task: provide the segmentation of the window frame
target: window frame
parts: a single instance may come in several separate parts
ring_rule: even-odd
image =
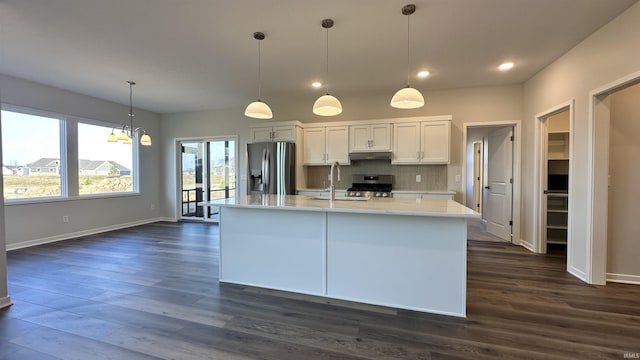
[[[133,187],[132,191],[107,193],[89,194],[79,195],[79,172],[70,173],[69,162],[76,162],[74,168],[78,170],[79,157],[78,150],[78,123],[108,127],[116,129],[121,128],[123,124],[119,124],[109,121],[92,119],[42,110],[12,104],[0,103],[0,110],[5,111],[57,119],[60,121],[59,131],[60,141],[60,173],[61,191],[60,196],[40,197],[13,199],[4,199],[4,205],[8,206],[30,204],[59,202],[118,197],[140,196],[140,182],[139,159],[140,154],[139,147],[139,135],[136,133],[132,142],[132,157]],[[105,136],[105,142],[108,135],[108,132]]]
[[[132,146],[132,163],[131,167],[132,175],[132,191],[120,192],[99,193],[95,194],[79,194],[79,182],[77,196],[81,198],[90,198],[113,197],[132,195],[140,195],[139,166],[139,135],[136,131],[134,135],[131,146]],[[118,124],[106,121],[96,120],[77,117],[70,117],[75,124],[76,131],[76,153],[77,155],[75,161],[79,164],[79,141],[78,124],[84,124],[112,128],[114,132],[122,128],[122,124]],[[104,141],[106,142],[106,139],[109,133],[105,133]],[[79,168],[76,176],[79,177]],[[117,145],[126,146],[121,144]]]

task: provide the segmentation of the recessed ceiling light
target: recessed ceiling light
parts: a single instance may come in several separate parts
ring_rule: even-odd
[[[425,78],[429,76],[430,74],[430,72],[428,71],[421,71],[419,72],[418,72],[417,76],[420,78]]]
[[[322,87],[322,83],[320,82],[313,82],[311,85],[313,86],[311,87],[318,88]]]
[[[514,67],[514,63],[512,62],[506,62],[499,65],[498,69],[502,71],[506,71],[512,69]]]

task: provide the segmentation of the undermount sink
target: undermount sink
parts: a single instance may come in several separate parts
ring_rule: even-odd
[[[344,197],[340,196],[342,197],[337,197],[333,200],[336,201],[366,201],[370,200],[370,197]],[[330,196],[315,196],[314,199],[319,200],[330,200]]]

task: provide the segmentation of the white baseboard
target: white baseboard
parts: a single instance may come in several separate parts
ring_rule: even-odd
[[[577,278],[581,280],[586,283],[589,283],[585,272],[576,268],[572,266],[567,266],[567,272],[568,272]]]
[[[530,243],[522,239],[520,239],[520,245],[525,248],[531,252],[536,253],[535,248],[532,243]]]
[[[164,221],[175,222],[178,220],[172,218],[158,217],[159,218],[154,218],[104,227],[91,229],[48,237],[15,243],[9,244],[6,245],[6,250],[9,251],[43,244],[60,241],[107,232],[151,223]]]
[[[0,309],[7,307],[12,305],[12,302],[9,296],[5,296],[5,297],[0,298]]]
[[[615,273],[607,273],[606,276],[606,281],[609,282],[622,283],[629,284],[640,285],[640,276],[638,275],[619,274]]]

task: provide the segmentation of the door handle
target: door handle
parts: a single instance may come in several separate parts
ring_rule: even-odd
[[[484,188],[488,190],[490,189],[490,186],[485,186]]]

